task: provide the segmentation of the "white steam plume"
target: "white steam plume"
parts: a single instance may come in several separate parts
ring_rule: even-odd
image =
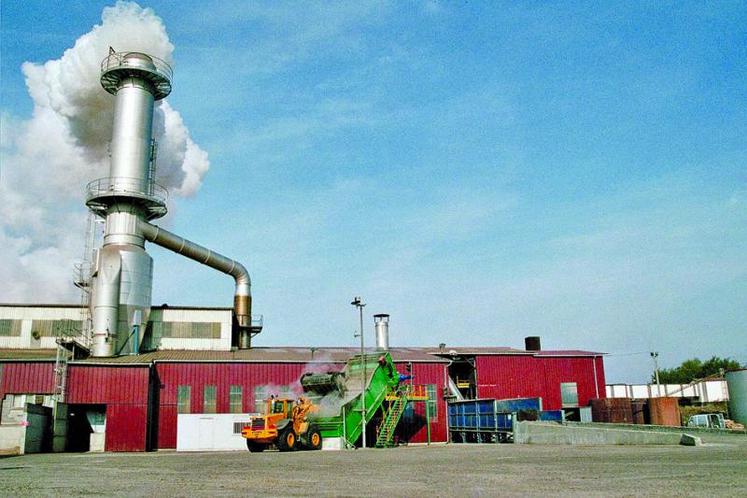
[[[120,2],[103,10],[102,23],[83,35],[58,59],[41,64],[26,62],[22,67],[29,93],[34,103],[33,115],[28,121],[20,121],[4,112],[0,115],[2,164],[0,171],[0,292],[1,302],[74,302],[77,292],[71,283],[73,262],[81,257],[84,244],[86,210],[83,204],[83,187],[91,180],[107,176],[109,171],[108,145],[111,138],[114,97],[103,90],[99,82],[101,61],[112,47],[119,51],[142,51],[160,58],[171,64],[173,49],[161,19],[151,10],[130,2]],[[192,141],[179,113],[164,100],[156,104],[154,120],[154,138],[159,142],[157,181],[168,188],[172,196],[189,196],[197,191],[209,166],[207,154]]]

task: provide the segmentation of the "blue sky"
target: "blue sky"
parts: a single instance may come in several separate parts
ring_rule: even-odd
[[[255,311],[264,315],[266,326],[256,345],[355,345],[356,313],[349,303],[356,294],[366,300],[368,339],[373,340],[371,313],[392,314],[392,345],[496,345],[522,347],[524,335],[541,335],[544,348],[605,351],[608,382],[645,381],[652,370],[647,351],[659,351],[662,367],[675,366],[688,357],[729,356],[747,364],[747,110],[747,10],[742,2],[508,3],[385,2],[305,3],[205,2],[140,2],[161,17],[175,49],[174,90],[168,102],[180,112],[195,142],[209,154],[211,166],[197,195],[177,202],[165,224],[178,233],[243,262],[252,273]],[[33,109],[19,65],[56,59],[99,20],[106,2],[72,2],[55,11],[47,1],[2,2],[2,112],[26,120]],[[155,263],[154,303],[230,306],[231,280],[153,247]]]

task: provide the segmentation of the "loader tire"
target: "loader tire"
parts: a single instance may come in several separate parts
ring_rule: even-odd
[[[261,452],[265,450],[266,449],[266,445],[265,444],[257,443],[247,440],[246,445],[247,443],[247,447],[250,452]]]
[[[318,427],[312,425],[309,428],[306,435],[306,447],[310,450],[320,450],[322,447],[322,437]]]
[[[279,451],[291,451],[295,450],[298,444],[298,439],[297,435],[290,425],[281,431],[278,437],[277,446]]]

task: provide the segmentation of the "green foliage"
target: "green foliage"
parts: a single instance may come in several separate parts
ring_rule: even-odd
[[[726,370],[742,368],[739,362],[728,358],[720,358],[715,356],[704,362],[696,358],[689,359],[683,362],[680,366],[669,369],[660,369],[659,374],[661,384],[687,384],[695,380],[707,377],[712,375],[719,374],[722,369]],[[652,374],[652,382],[656,382],[656,377]]]

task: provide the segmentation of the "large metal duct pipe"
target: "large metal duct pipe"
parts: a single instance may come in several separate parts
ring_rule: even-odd
[[[249,336],[251,325],[251,310],[252,306],[250,274],[241,263],[226,257],[164,229],[141,220],[139,224],[139,229],[144,238],[148,241],[229,275],[233,276],[235,281],[234,310],[240,333],[239,340],[239,348],[245,348],[249,346]]]
[[[376,345],[378,350],[389,351],[389,319],[390,315],[386,314],[374,314],[374,320],[376,339]]]

